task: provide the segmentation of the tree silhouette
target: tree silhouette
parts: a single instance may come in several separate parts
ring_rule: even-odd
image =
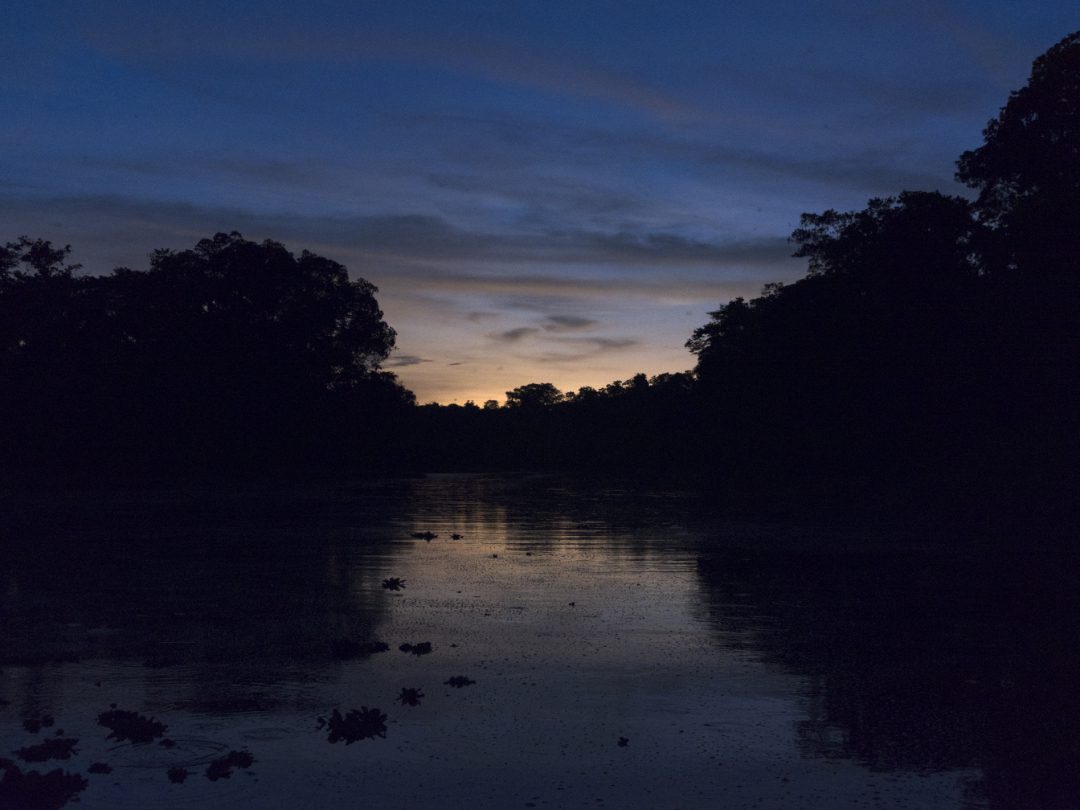
[[[551,383],[530,383],[506,392],[506,402],[508,407],[529,410],[537,410],[550,407],[562,401],[563,393]]]
[[[1028,85],[1012,93],[996,119],[990,121],[984,131],[985,144],[960,156],[956,178],[980,192],[975,206],[981,219],[990,227],[994,237],[984,248],[989,268],[1018,268],[1033,272],[1076,275],[1076,258],[1080,242],[1080,107],[1080,31],[1069,34],[1034,62]]]
[[[8,472],[87,469],[186,471],[242,468],[250,471],[305,466],[366,447],[357,457],[370,459],[372,428],[412,399],[380,365],[394,347],[394,332],[383,320],[370,282],[350,279],[344,266],[306,251],[297,258],[277,242],[253,243],[234,232],[202,240],[192,250],[153,252],[147,272],[120,268],[105,277],[80,277],[66,261],[70,249],[23,237],[0,249],[0,370],[5,396],[0,404],[0,430],[5,431]]]

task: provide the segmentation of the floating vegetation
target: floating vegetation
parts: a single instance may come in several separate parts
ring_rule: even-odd
[[[23,720],[22,725],[25,731],[32,734],[36,734],[44,727],[49,727],[53,726],[55,721],[51,714],[39,714],[27,717]]]
[[[387,716],[378,709],[364,706],[359,710],[351,710],[344,716],[335,708],[329,720],[324,722],[329,728],[328,742],[336,743],[342,740],[348,745],[358,740],[386,736],[386,722]]]
[[[417,539],[422,539],[429,542],[434,539],[438,538],[438,534],[433,533],[429,531],[422,532],[413,532],[411,535],[412,538]]]
[[[134,743],[150,743],[155,739],[164,735],[167,725],[129,710],[120,710],[115,708],[98,716],[98,724],[109,728],[111,732],[107,738],[123,742],[129,740]]]
[[[451,539],[456,541],[459,540],[463,539],[463,535],[462,535],[458,533],[454,533],[452,534],[451,535]]]
[[[101,762],[94,762],[89,765],[88,769],[89,773],[96,774],[107,774],[111,773],[113,769],[109,764]]]
[[[69,759],[75,752],[74,747],[79,740],[70,738],[51,738],[39,744],[19,749],[14,753],[26,762],[42,762],[52,759]]]
[[[447,681],[444,681],[444,684],[456,688],[462,688],[476,683],[476,681],[461,675],[450,677]]]
[[[425,655],[431,653],[433,649],[431,642],[423,642],[415,644],[404,643],[399,646],[400,651],[413,654],[417,656]]]
[[[255,762],[254,757],[247,751],[233,751],[224,756],[213,760],[207,768],[206,775],[209,780],[214,781],[224,778],[230,778],[233,768],[248,768]]]
[[[379,641],[357,642],[344,638],[331,640],[331,655],[338,660],[348,660],[354,658],[388,651],[391,647],[385,642]]]
[[[617,743],[619,747],[627,747],[629,742],[628,738],[620,736]]]
[[[0,807],[24,810],[57,810],[62,807],[88,786],[88,782],[81,775],[67,772],[57,769],[45,774],[35,771],[24,772],[8,759],[0,759],[0,769],[5,773],[0,781]]]
[[[397,591],[405,588],[405,580],[397,577],[391,577],[383,580],[382,585],[383,588],[388,590]]]
[[[175,784],[183,783],[189,775],[189,771],[185,768],[181,767],[173,767],[168,769],[167,774],[169,781]]]
[[[400,693],[395,700],[403,705],[415,706],[420,705],[421,699],[424,698],[424,693],[418,688],[402,688]]]
[[[171,749],[176,747],[177,743],[173,740],[169,738],[165,738],[160,741],[159,744],[162,747],[166,749]]]

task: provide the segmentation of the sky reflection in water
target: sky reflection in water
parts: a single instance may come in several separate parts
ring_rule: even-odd
[[[40,740],[22,728],[22,719],[47,711],[78,745],[75,758],[36,767],[85,772],[92,761],[109,762],[111,775],[91,775],[80,806],[109,808],[184,805],[276,807],[361,801],[402,806],[683,806],[745,805],[842,807],[875,800],[890,806],[1067,806],[1078,785],[1068,763],[1076,763],[1075,604],[1025,590],[1023,567],[977,566],[960,556],[914,550],[911,543],[872,541],[870,553],[849,550],[863,538],[730,523],[689,495],[622,491],[552,478],[462,476],[367,484],[330,491],[218,493],[135,493],[102,497],[5,498],[4,545],[14,552],[0,578],[0,700],[0,755]],[[160,719],[178,746],[114,744],[95,718],[113,703]],[[331,746],[318,719],[365,705],[388,714],[386,736]],[[213,783],[202,774],[209,762],[231,750],[249,750],[253,767]],[[387,652],[343,654],[340,641],[388,643]],[[165,771],[181,765],[193,771],[186,783],[170,784]],[[424,692],[417,706],[394,701],[404,687]],[[412,656],[397,647],[427,641],[432,653]],[[400,592],[381,587],[389,576],[405,580]],[[459,689],[445,683],[456,675],[476,681]],[[429,542],[409,536],[421,530],[439,534]]]

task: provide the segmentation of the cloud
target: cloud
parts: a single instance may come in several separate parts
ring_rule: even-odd
[[[534,334],[538,334],[541,330],[531,327],[519,327],[504,332],[492,334],[491,337],[498,341],[515,343],[520,341],[524,338]]]
[[[598,337],[574,337],[572,338],[554,338],[562,345],[568,347],[572,351],[555,351],[547,352],[531,358],[537,362],[545,364],[558,363],[575,363],[594,360],[598,355],[615,352],[640,345],[640,341],[632,338]]]
[[[137,265],[151,250],[163,247],[182,249],[219,230],[238,230],[249,238],[275,238],[294,250],[306,248],[329,254],[345,252],[361,260],[352,268],[366,274],[370,265],[397,276],[468,286],[529,288],[530,284],[563,286],[556,278],[506,273],[508,265],[541,264],[556,266],[615,265],[627,272],[636,267],[652,272],[658,268],[769,267],[788,261],[792,249],[784,236],[709,241],[661,231],[639,233],[576,229],[503,233],[465,229],[434,215],[321,216],[255,211],[231,207],[137,199],[110,194],[61,197],[0,194],[0,214],[20,231],[72,243],[79,259],[93,272],[105,272],[118,265]],[[608,276],[592,279],[577,275],[582,287],[609,289],[628,282]],[[466,263],[473,268],[495,267],[496,273],[458,272],[452,268]],[[90,245],[98,254],[87,256],[80,244]],[[670,282],[657,280],[657,287]]]
[[[557,332],[590,329],[598,323],[596,320],[579,316],[553,314],[555,315],[548,315],[542,328],[546,331],[551,332]]]
[[[255,63],[286,63],[305,62],[317,64],[381,61],[398,62],[442,72],[449,70],[472,74],[483,80],[560,94],[628,108],[664,120],[686,119],[692,109],[671,93],[623,71],[610,70],[598,65],[584,53],[561,53],[555,58],[521,41],[498,42],[478,35],[446,37],[444,32],[427,34],[411,29],[407,37],[392,30],[370,31],[304,30],[293,27],[274,28],[265,22],[249,29],[248,36],[236,36],[234,28],[209,20],[201,25],[193,18],[176,16],[163,26],[159,19],[127,18],[122,26],[98,20],[85,24],[84,37],[98,49],[128,63],[182,77],[192,55],[191,42],[198,40],[198,58],[246,66]]]
[[[403,367],[432,362],[431,360],[414,355],[396,355],[391,357],[382,364],[385,367]]]

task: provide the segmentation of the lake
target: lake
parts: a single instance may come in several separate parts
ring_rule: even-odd
[[[815,528],[734,520],[692,493],[613,486],[561,477],[461,475],[282,490],[172,490],[69,495],[6,494],[0,524],[0,756],[12,761],[6,775],[61,768],[87,781],[76,795],[82,808],[254,807],[788,807],[1049,808],[1080,807],[1080,623],[1071,571],[1037,565],[1024,553],[995,556],[938,548],[937,538],[880,530]],[[98,718],[126,710],[166,726],[142,743]],[[68,758],[32,763],[15,753],[69,738]]]

